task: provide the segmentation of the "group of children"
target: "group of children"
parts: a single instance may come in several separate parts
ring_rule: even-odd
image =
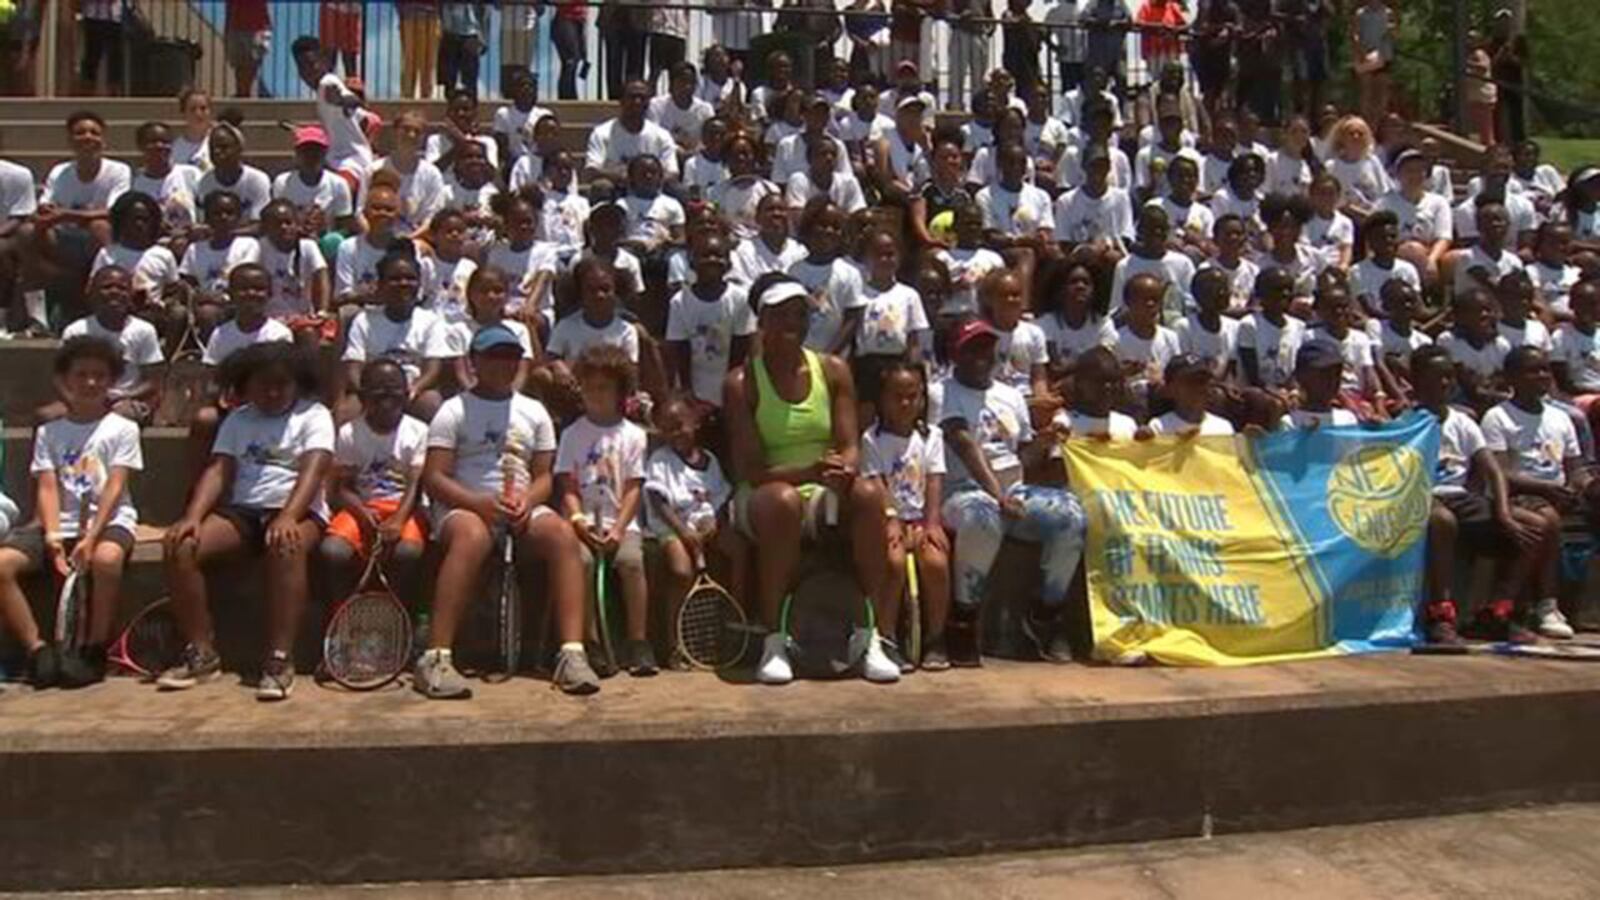
[[[1465,202],[1451,207],[1433,153],[1353,117],[1325,116],[1318,136],[1296,118],[1269,151],[1248,112],[1192,133],[1177,98],[1159,96],[1119,140],[1120,108],[1096,72],[1056,118],[1035,93],[1024,103],[1004,70],[992,75],[965,127],[931,129],[914,67],[890,89],[833,81],[816,93],[796,89],[779,53],[762,88],[712,106],[692,65],[675,67],[666,98],[634,82],[578,159],[523,80],[484,134],[471,95],[452,96],[446,123],[400,115],[389,157],[372,153],[378,123],[356,93],[295,46],[322,125],[296,131],[296,167],[271,181],[245,162],[238,128],[219,124],[183,153],[159,122],[140,129],[142,166],[121,185],[92,112],[68,121],[79,157],[50,177],[41,224],[47,233],[79,220],[105,239],[86,282],[90,314],[68,326],[56,366],[60,401],[41,409],[34,464],[38,526],[14,529],[0,550],[0,613],[31,654],[35,683],[74,686],[98,680],[136,518],[127,483],[139,466],[138,431],[163,405],[159,366],[193,332],[211,385],[189,424],[195,482],[164,542],[168,580],[187,644],[183,662],[157,680],[166,689],[190,687],[218,673],[204,572],[240,554],[263,558],[270,604],[259,696],[286,698],[315,557],[346,587],[370,552],[403,569],[437,557],[432,615],[413,683],[430,698],[470,694],[451,651],[485,563],[501,539],[541,561],[560,646],[554,680],[571,694],[600,687],[586,644],[587,567],[612,559],[626,613],[625,667],[638,676],[658,669],[646,627],[651,599],[675,603],[708,559],[739,597],[754,547],[727,512],[740,472],[726,472],[725,382],[760,353],[759,311],[803,297],[806,351],[847,359],[864,428],[860,465],[840,479],[877,479],[892,504],[868,677],[889,682],[913,667],[893,642],[907,555],[921,574],[927,670],[977,661],[976,647],[962,646],[1006,535],[1041,544],[1043,589],[1025,628],[1045,659],[1070,658],[1062,616],[1080,560],[1085,519],[1058,457],[1061,437],[1225,436],[1247,429],[1344,427],[1423,407],[1439,417],[1444,437],[1432,534],[1427,639],[1456,644],[1450,574],[1458,533],[1520,548],[1478,630],[1522,639],[1527,618],[1546,637],[1571,635],[1554,598],[1560,516],[1586,509],[1600,373],[1595,338],[1600,271],[1594,260],[1600,170],[1582,169],[1563,185],[1525,148],[1491,151]],[[40,637],[17,579],[42,567],[91,571],[95,594],[85,648],[65,655]],[[648,579],[647,546],[660,548],[661,584]],[[71,195],[76,219],[49,205]]]

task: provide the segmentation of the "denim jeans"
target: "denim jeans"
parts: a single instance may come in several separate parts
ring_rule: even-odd
[[[1074,493],[1062,488],[1017,484],[1006,493],[1022,501],[1023,515],[1012,519],[1002,515],[998,501],[981,489],[971,488],[955,492],[945,501],[942,512],[946,526],[955,532],[954,601],[964,608],[976,608],[984,598],[988,577],[1005,536],[1041,545],[1042,603],[1049,608],[1063,605],[1084,549],[1087,516]]]

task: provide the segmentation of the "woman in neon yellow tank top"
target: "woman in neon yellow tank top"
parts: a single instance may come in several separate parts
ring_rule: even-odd
[[[792,587],[809,519],[826,490],[838,497],[841,525],[852,532],[858,581],[865,596],[873,597],[880,586],[886,544],[885,496],[875,480],[857,479],[858,434],[855,392],[847,364],[835,357],[813,353],[802,346],[809,327],[809,297],[802,285],[784,277],[762,277],[750,294],[758,305],[760,350],[748,363],[731,371],[726,382],[724,408],[735,473],[741,484],[736,501],[736,520],[757,547],[756,595],[761,622],[773,632],[767,637],[757,678],[765,683],[780,684],[793,679],[783,636],[778,631],[782,600]],[[876,634],[870,639],[866,673],[877,680],[897,680],[899,670],[872,664],[883,654]]]

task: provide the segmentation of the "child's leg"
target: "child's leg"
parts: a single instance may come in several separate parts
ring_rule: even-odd
[[[583,567],[580,561],[580,542],[568,522],[552,511],[536,512],[525,527],[524,539],[536,556],[544,561],[547,567],[549,597],[556,616],[558,638],[564,644],[582,643],[584,633],[584,582]]]
[[[1434,609],[1447,605],[1454,609],[1453,587],[1456,543],[1458,538],[1457,518],[1443,502],[1434,498],[1428,526],[1426,575],[1427,579],[1426,595],[1431,617]]]
[[[1558,574],[1560,525],[1557,513],[1553,525],[1543,511],[1513,505],[1512,514],[1517,521],[1539,532],[1540,540],[1536,546],[1524,550],[1520,548],[1501,566],[1495,593],[1496,599],[1507,599],[1519,604],[1527,603],[1536,595],[1544,580],[1544,572],[1548,569],[1551,573]],[[1554,560],[1546,560],[1551,554],[1552,536],[1555,549]],[[1546,511],[1554,514],[1554,509]]]
[[[323,527],[313,518],[298,522],[294,539],[286,544],[266,550],[266,587],[271,601],[268,606],[267,624],[269,653],[291,655],[310,591],[309,576],[309,560],[312,549],[318,545]]]
[[[30,655],[46,643],[42,638],[38,626],[19,583],[21,577],[37,568],[37,564],[25,553],[12,547],[0,547],[0,623],[13,635]]]
[[[924,644],[943,635],[950,606],[950,560],[947,554],[925,541],[919,549],[917,555],[917,567],[919,583],[919,599],[924,623]]]
[[[1536,601],[1546,598],[1557,598],[1560,594],[1560,578],[1562,519],[1560,512],[1552,507],[1547,507],[1539,513],[1543,521],[1544,529],[1541,550],[1538,554],[1539,562],[1533,572],[1532,599]]]
[[[1003,537],[1003,522],[998,502],[982,490],[969,490],[953,495],[944,502],[943,519],[947,527],[956,533],[953,600],[956,605],[969,613],[975,611],[983,600],[988,576],[1000,549]]]
[[[621,587],[626,613],[626,633],[629,641],[648,641],[649,597],[643,558],[641,537],[636,533],[631,533],[625,538],[617,550],[614,561],[617,575]]]
[[[493,542],[488,526],[474,513],[462,510],[451,513],[444,522],[439,535],[444,551],[438,574],[429,633],[429,649],[448,649],[452,647],[462,614],[476,591],[482,570],[489,556]]]
[[[1014,523],[1017,535],[1023,539],[1037,541],[1042,546],[1041,567],[1043,582],[1041,588],[1041,604],[1053,617],[1064,607],[1072,581],[1082,557],[1086,528],[1086,516],[1076,496],[1067,490],[1028,485],[1016,490],[1024,505],[1024,515]]]
[[[91,603],[89,612],[87,644],[101,648],[110,641],[115,620],[122,582],[129,551],[133,544],[133,536],[120,528],[113,528],[95,545],[91,559]]]
[[[678,616],[695,574],[693,561],[683,541],[673,538],[659,541],[663,562],[661,591],[669,600],[668,618],[671,625],[670,643],[676,648],[679,636],[677,629]]]
[[[195,537],[175,547],[168,547],[165,559],[165,574],[174,612],[186,641],[204,651],[214,651],[213,623],[209,612],[204,567],[214,561],[236,553],[244,547],[245,541],[237,523],[212,513],[203,520]]]
[[[189,433],[186,439],[186,452],[189,464],[189,470],[197,477],[204,470],[210,459],[212,446],[221,421],[221,412],[217,406],[208,404],[196,410],[189,423]]]
[[[333,598],[341,598],[352,592],[360,575],[360,568],[364,563],[362,552],[359,548],[360,532],[353,516],[344,510],[334,516],[318,547],[318,555],[322,562],[327,576],[327,586]]]

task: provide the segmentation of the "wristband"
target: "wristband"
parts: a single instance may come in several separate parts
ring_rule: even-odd
[[[574,525],[580,526],[584,526],[588,524],[589,520],[586,514],[582,512],[575,512],[569,517],[569,521]]]

